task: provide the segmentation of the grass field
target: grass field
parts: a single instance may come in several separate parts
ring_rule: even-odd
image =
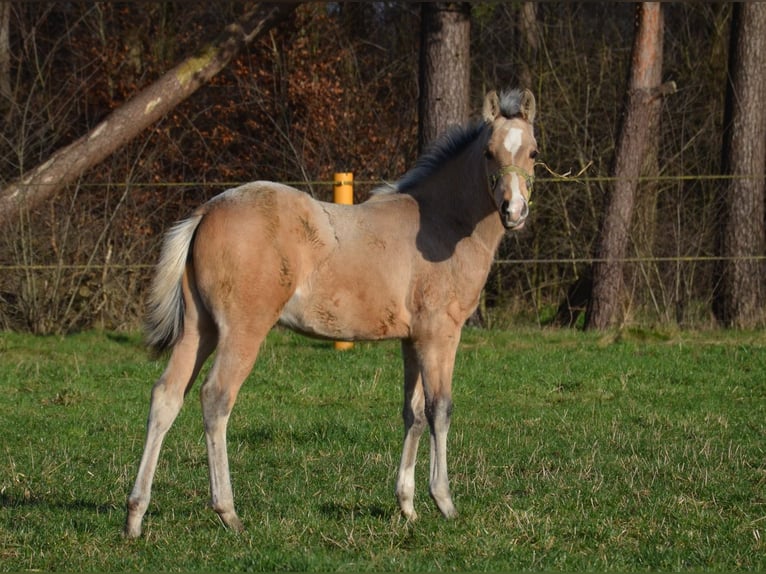
[[[398,518],[393,490],[401,439],[401,372],[398,343],[358,344],[351,352],[335,353],[330,345],[275,331],[268,339],[255,370],[241,392],[229,428],[229,446],[236,503],[248,530],[240,535],[225,530],[208,506],[207,462],[196,388],[166,439],[141,540],[122,540],[125,498],[132,485],[142,447],[150,387],[165,363],[147,360],[139,337],[94,332],[57,339],[0,333],[0,569],[5,570],[336,570],[340,571],[485,570],[758,570],[766,568],[766,336],[759,333],[681,333],[627,332],[607,337],[575,332],[524,330],[516,332],[466,331],[458,356],[449,457],[453,492],[460,514],[456,521],[444,521],[427,495],[427,440],[422,441],[416,501],[420,519],[412,524]]]

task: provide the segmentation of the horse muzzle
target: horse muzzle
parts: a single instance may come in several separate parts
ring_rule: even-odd
[[[523,198],[512,202],[507,200],[502,202],[500,209],[500,213],[501,221],[506,230],[521,230],[529,213],[529,208],[527,203]]]

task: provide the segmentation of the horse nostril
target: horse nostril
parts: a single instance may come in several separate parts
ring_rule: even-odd
[[[529,210],[528,204],[525,200],[522,205],[522,208],[520,214],[520,219],[524,219],[528,216]]]

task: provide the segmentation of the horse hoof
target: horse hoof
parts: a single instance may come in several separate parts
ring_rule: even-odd
[[[141,535],[141,525],[136,525],[126,524],[122,534],[124,539],[138,539]]]
[[[220,518],[225,527],[239,533],[245,530],[244,526],[242,522],[236,514],[237,513],[233,512],[219,513]]]
[[[417,512],[413,509],[413,510],[406,511],[402,510],[400,514],[401,517],[405,518],[406,522],[413,522],[417,520],[418,516]]]
[[[457,511],[452,502],[449,500],[445,502],[441,502],[437,501],[437,505],[444,518],[448,519],[452,519],[457,517]]]

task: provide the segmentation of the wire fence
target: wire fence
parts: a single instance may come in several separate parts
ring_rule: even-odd
[[[673,256],[628,256],[619,258],[607,259],[588,256],[512,258],[497,258],[493,264],[500,266],[509,265],[588,265],[604,263],[624,264],[647,263],[695,263],[745,260],[750,261],[766,261],[766,254],[733,256],[713,255],[688,255],[680,254]],[[93,262],[85,264],[56,263],[44,264],[0,263],[0,271],[6,272],[21,271],[45,271],[58,270],[79,271],[102,270],[106,268],[114,270],[142,270],[154,268],[154,263],[141,263],[127,264],[105,261]],[[76,185],[82,188],[102,188],[106,186],[122,188],[161,188],[165,189],[206,188],[230,188],[250,183],[243,181],[196,181],[144,182],[121,182],[103,183],[81,182]],[[704,174],[670,175],[654,174],[629,179],[633,182],[643,183],[652,182],[660,183],[702,181],[766,180],[766,174]],[[583,185],[613,183],[628,178],[606,175],[582,175],[588,165],[576,175],[570,173],[558,174],[544,163],[539,162],[551,175],[535,177],[535,186],[548,183],[567,183]],[[316,180],[290,180],[279,183],[300,188],[332,188],[336,181],[320,179]],[[393,184],[393,182],[380,179],[354,179],[354,186],[370,189]]]
[[[605,259],[594,256],[600,214],[611,187],[622,178],[578,172],[556,173],[544,164],[545,171],[536,178],[536,221],[521,235],[508,233],[491,268],[481,305],[481,313],[487,325],[502,325],[516,321],[571,325],[582,319],[584,290],[591,278],[590,265],[609,264],[621,266],[626,279],[625,313],[635,322],[672,323],[686,327],[709,326],[717,279],[714,267],[724,261],[765,262],[766,252],[735,256],[719,254],[714,237],[721,222],[715,209],[710,209],[705,220],[694,213],[724,199],[731,181],[766,179],[762,174],[652,175],[635,178],[630,181],[647,184],[659,205],[666,191],[676,190],[679,196],[665,196],[669,202],[692,197],[692,212],[685,225],[665,218],[665,227],[658,226],[645,243],[639,227],[632,230],[631,247],[622,258]],[[80,182],[71,186],[74,197],[87,188],[89,204],[99,210],[94,217],[86,207],[66,213],[47,212],[49,229],[37,228],[32,218],[19,218],[18,237],[6,228],[7,249],[0,257],[0,329],[20,329],[43,334],[63,333],[96,325],[105,328],[135,328],[143,314],[143,295],[151,280],[162,231],[191,204],[195,205],[226,189],[249,183],[244,181],[162,181]],[[281,181],[317,198],[332,201],[334,179]],[[362,202],[378,187],[394,185],[395,181],[354,178],[355,200]],[[60,217],[66,229],[77,230],[78,240],[67,239],[56,226]],[[153,219],[144,227],[143,211],[148,204],[155,211],[146,211]],[[124,228],[113,227],[117,216],[123,218]],[[129,207],[127,197],[137,197],[135,207]],[[652,243],[652,234],[661,239],[662,245]],[[679,235],[664,237],[670,228]],[[110,191],[118,190],[108,202]]]
[[[745,255],[741,256],[664,256],[628,257],[610,259],[590,257],[550,258],[508,259],[498,259],[494,260],[494,265],[547,265],[613,263],[631,264],[638,263],[692,263],[730,261],[766,261],[766,255]],[[101,262],[102,263],[80,264],[0,264],[0,271],[48,271],[57,270],[78,271],[101,270],[106,268],[116,270],[140,270],[151,269],[156,265],[152,263],[122,264],[117,263]]]
[[[766,261],[766,254],[735,256],[711,255],[688,255],[681,254],[673,256],[636,256],[607,259],[586,256],[578,257],[497,258],[494,265],[590,265],[604,263],[626,264],[645,263],[692,263],[734,261]],[[86,264],[59,263],[43,264],[0,263],[0,271],[48,271],[55,270],[86,271],[94,269],[133,270],[152,269],[155,263],[112,263],[108,261],[92,261]],[[246,181],[191,181],[151,182],[136,182],[97,183],[81,182],[76,185],[83,189],[104,187],[177,189],[194,188],[229,188],[244,185]],[[766,180],[766,174],[692,174],[688,175],[643,175],[629,180],[641,183],[653,182],[660,183],[702,181]],[[569,172],[560,175],[540,161],[540,164],[552,175],[536,177],[535,186],[548,183],[566,183],[583,185],[613,183],[627,178],[604,175],[581,175],[588,166],[574,176]],[[332,188],[335,183],[333,179],[283,181],[279,183],[300,188]],[[356,179],[353,185],[370,190],[394,183],[383,179]]]
[[[633,178],[626,178],[622,176],[596,175],[572,176],[570,172],[558,174],[546,166],[551,176],[538,176],[534,179],[536,184],[543,183],[612,183],[617,181],[648,182],[722,181],[766,179],[766,174],[705,174],[665,175],[661,174],[649,175],[643,175]],[[75,185],[84,188],[96,188],[108,186],[115,187],[133,187],[137,188],[148,187],[156,188],[211,187],[221,187],[228,188],[243,185],[251,181],[220,180],[216,181],[135,182],[112,182],[108,183],[94,182],[80,182]],[[335,183],[333,179],[291,180],[280,181],[281,184],[300,187],[311,186],[325,186],[332,187]],[[373,187],[391,184],[396,180],[372,179],[354,179],[354,185]],[[40,186],[49,185],[59,185],[55,183],[36,183],[28,185]]]

